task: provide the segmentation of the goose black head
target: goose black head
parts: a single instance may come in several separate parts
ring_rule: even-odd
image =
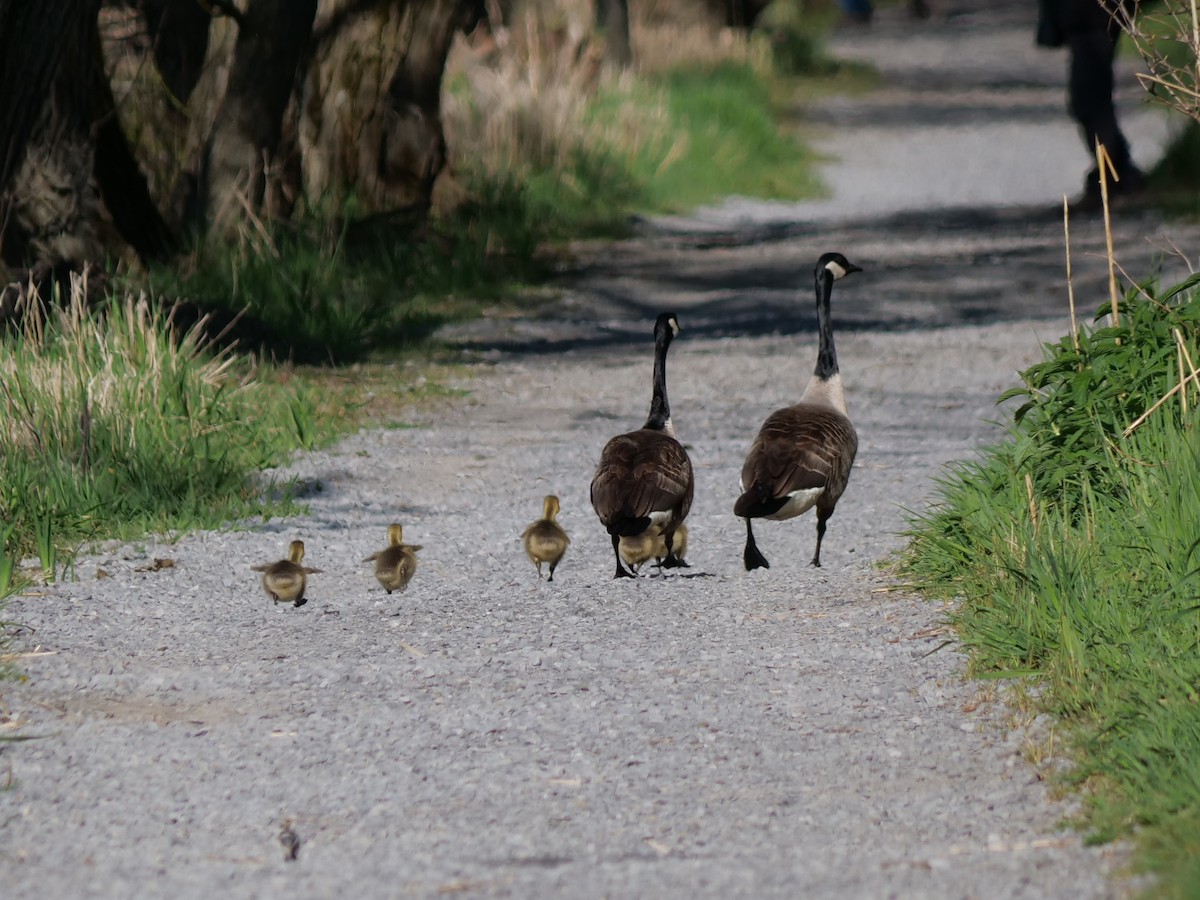
[[[662,313],[657,317],[654,332],[656,342],[660,340],[665,340],[668,342],[679,333],[680,327],[675,313]]]
[[[822,254],[818,261],[815,273],[819,279],[826,270],[832,275],[835,281],[849,274],[863,271],[861,268],[849,262],[843,254],[835,252]]]

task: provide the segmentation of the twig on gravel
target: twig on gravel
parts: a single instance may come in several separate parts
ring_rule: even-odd
[[[922,654],[919,658],[922,659],[926,658],[955,643],[953,640],[945,640],[932,649]]]

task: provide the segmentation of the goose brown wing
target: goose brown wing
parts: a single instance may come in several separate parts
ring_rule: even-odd
[[[797,490],[824,487],[834,499],[844,490],[857,448],[857,435],[849,419],[835,410],[819,406],[800,404],[776,411],[764,423],[747,457],[742,474],[742,485],[748,493],[757,486],[760,492],[774,498],[782,498]]]
[[[686,452],[676,439],[649,428],[611,438],[606,445],[591,487],[591,501],[599,517],[606,527],[621,519],[637,519],[648,517],[651,513],[676,509],[679,520],[685,517],[690,509],[694,489],[692,467]]]

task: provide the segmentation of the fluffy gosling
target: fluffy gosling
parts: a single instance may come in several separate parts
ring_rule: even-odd
[[[542,577],[542,563],[549,563],[549,574],[546,580],[552,581],[556,567],[565,553],[570,541],[564,530],[557,522],[556,518],[560,508],[559,498],[554,495],[548,495],[544,498],[543,517],[529,525],[522,534],[525,552],[536,567],[539,577]]]
[[[290,543],[288,558],[272,563],[253,566],[253,570],[263,572],[262,584],[264,589],[274,602],[292,602],[296,608],[302,606],[307,602],[304,596],[308,575],[321,573],[321,569],[301,565],[305,552],[304,542],[295,540]]]
[[[363,562],[375,562],[375,577],[389,595],[394,591],[404,591],[415,573],[417,566],[416,551],[422,550],[422,545],[408,545],[403,543],[403,530],[400,524],[394,523],[388,526],[388,547],[366,558]]]
[[[660,569],[668,555],[663,534],[657,526],[653,526],[637,536],[623,536],[619,539],[618,552],[623,560],[635,574],[639,573],[642,566],[653,557]],[[675,532],[673,542],[675,555],[680,567],[690,567],[685,559],[688,534],[686,524],[680,523]]]

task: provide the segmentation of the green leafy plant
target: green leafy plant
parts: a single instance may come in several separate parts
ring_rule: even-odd
[[[54,537],[52,523],[52,517],[48,514],[34,514],[33,521],[34,538],[43,578],[48,583],[55,581],[57,569],[57,552],[54,542]]]
[[[1096,841],[1126,834],[1137,825],[1143,850],[1139,864],[1160,874],[1165,896],[1185,896],[1195,874],[1196,824],[1200,819],[1200,455],[1196,450],[1200,416],[1200,388],[1193,363],[1200,362],[1200,277],[1161,291],[1150,282],[1128,292],[1119,310],[1119,321],[1048,344],[1046,358],[1022,374],[1023,386],[1004,396],[1022,399],[1008,439],[988,449],[980,460],[955,467],[941,480],[939,505],[914,517],[902,568],[915,585],[932,595],[955,600],[950,615],[978,673],[1041,677],[1040,704],[1067,722],[1074,767],[1066,778],[1077,786],[1104,784],[1103,790],[1089,791],[1088,828]]]

